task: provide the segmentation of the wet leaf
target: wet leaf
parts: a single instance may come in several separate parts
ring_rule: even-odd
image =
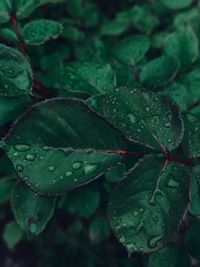
[[[108,210],[109,219],[113,230],[119,240],[127,249],[129,253],[136,252],[150,252],[158,249],[165,245],[169,239],[178,228],[179,223],[183,216],[188,204],[189,198],[190,170],[183,164],[172,162],[165,166],[165,160],[160,157],[154,155],[150,155],[141,160],[128,174],[126,178],[121,181],[114,190],[111,197]]]
[[[58,22],[52,20],[42,19],[38,19],[40,20],[35,20],[28,23],[23,27],[22,32],[22,37],[26,44],[33,45],[39,45],[43,44],[51,39],[55,39],[61,34],[62,30],[62,24],[61,24]]]
[[[19,52],[15,49],[8,47],[4,45],[0,44],[0,96],[7,97],[17,97],[21,96],[30,95],[30,94],[32,87],[32,70],[30,65],[26,58]]]
[[[165,148],[169,150],[173,150],[181,143],[183,136],[183,124],[178,106],[169,98],[160,95],[160,94],[153,93],[138,89],[123,88],[118,88],[111,91],[107,94],[103,96],[98,96],[89,100],[92,108],[93,108],[102,114],[128,138],[129,140],[141,143],[148,147],[156,149]]]
[[[178,61],[173,58],[164,56],[161,57],[149,62],[144,66],[140,75],[141,81],[147,86],[152,88],[165,85],[165,84],[174,79],[179,69],[179,65]]]
[[[193,31],[188,25],[187,27],[183,27],[175,32],[176,33],[169,34],[164,41],[163,46],[164,46],[164,50],[167,55],[174,57],[180,62],[181,66],[181,70],[185,70],[190,68],[191,64],[194,63],[197,58],[199,54],[199,45],[198,40]]]
[[[114,48],[114,52],[113,52],[116,58],[120,61],[125,64],[133,65],[140,61],[143,58],[150,47],[150,42],[148,38],[148,37],[141,35],[133,35],[135,36],[130,36],[120,41],[116,44]]]
[[[62,99],[49,100],[36,105],[21,117],[16,123],[4,141],[4,148],[18,175],[32,189],[42,194],[55,195],[68,191],[73,188],[84,183],[88,182],[104,173],[107,169],[116,164],[121,160],[121,156],[115,153],[108,153],[103,150],[110,149],[118,150],[125,145],[119,133],[115,130],[99,116],[89,110],[87,106],[81,101],[74,99]],[[34,126],[34,132],[31,130]]]

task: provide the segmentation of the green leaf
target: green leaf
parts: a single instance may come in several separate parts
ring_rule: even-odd
[[[188,255],[186,250],[184,249],[177,249],[174,247],[170,246],[170,247],[163,248],[163,249],[150,255],[148,262],[148,267],[161,267],[159,266],[166,267],[189,267],[191,266],[190,261],[189,255]]]
[[[39,19],[30,22],[25,25],[22,30],[22,37],[26,44],[33,45],[39,45],[43,44],[51,39],[55,39],[61,34],[63,29],[61,24],[58,22],[51,20],[43,19]]]
[[[188,209],[191,215],[195,216],[196,218],[200,220],[200,166],[196,166],[196,167],[193,173],[192,178],[191,194],[190,195],[191,202]]]
[[[153,88],[156,87],[165,85],[165,84],[174,79],[179,69],[179,64],[177,60],[171,57],[161,56],[163,57],[161,57],[149,62],[144,66],[140,75],[141,81],[146,85]]]
[[[38,195],[32,191],[28,189],[28,187],[22,183],[18,183],[14,188],[12,192],[11,199],[11,203],[14,214],[17,222],[25,233],[35,235],[39,235],[44,229],[51,218],[54,212],[55,206],[55,198],[45,198]]]
[[[0,45],[0,96],[7,97],[16,97],[20,96],[31,95],[30,94],[32,87],[32,72],[31,67],[28,61],[27,60],[21,53],[14,49],[1,44]]]
[[[185,86],[181,84],[176,82],[171,82],[167,87],[166,86],[162,92],[163,95],[170,97],[178,104],[181,110],[182,111],[186,111],[193,102],[193,97],[191,94],[190,90]]]
[[[143,144],[148,147],[156,149],[166,148],[169,150],[173,150],[181,143],[183,136],[183,122],[180,116],[180,112],[178,107],[170,98],[146,91],[138,89],[122,88],[117,88],[102,96],[98,96],[92,99],[90,103],[91,107],[102,113],[108,121],[109,121],[121,131],[129,140]]]
[[[85,63],[76,62],[66,65],[61,71],[58,80],[56,88],[62,88],[70,92],[82,92],[86,93],[90,95],[94,95],[107,92],[110,89],[114,88],[116,84],[116,78],[114,72],[109,64],[105,64]]]
[[[20,242],[23,236],[23,232],[22,231],[15,221],[10,221],[6,226],[3,233],[3,239],[9,249],[10,249],[14,248],[16,244]]]
[[[122,40],[115,45],[114,50],[114,54],[116,58],[120,61],[125,64],[133,65],[140,61],[143,58],[150,47],[150,42],[148,37],[141,35],[133,35],[135,36],[130,36]]]
[[[190,27],[184,27],[173,33],[168,35],[164,41],[163,44],[165,53],[170,56],[174,57],[178,60],[180,61],[181,67],[182,70],[189,69],[192,63],[194,63],[197,58],[199,54],[199,45],[198,40],[195,35],[193,31]]]
[[[182,9],[188,7],[192,4],[193,1],[191,0],[160,0],[162,4],[168,8],[173,9]]]
[[[30,15],[35,9],[45,4],[52,3],[59,3],[64,1],[62,0],[25,0],[27,1],[21,0],[16,0],[18,1],[12,0],[1,0],[0,5],[0,23],[5,23],[9,21],[10,19],[10,15],[14,13],[16,13],[17,19],[23,20],[24,19]]]
[[[55,99],[43,102],[34,106],[18,120],[8,135],[4,140],[4,148],[20,178],[30,187],[34,190],[42,194],[56,195],[67,191],[81,184],[88,182],[104,173],[110,167],[116,164],[121,160],[121,156],[114,153],[109,153],[103,150],[110,149],[118,150],[124,147],[124,142],[119,133],[100,117],[90,111],[88,107],[83,102],[76,99],[66,99]]]
[[[148,155],[135,166],[131,169],[126,178],[121,181],[113,191],[109,205],[108,214],[112,229],[120,241],[127,249],[129,253],[136,252],[149,252],[154,251],[164,246],[169,239],[178,228],[179,223],[183,216],[189,201],[190,169],[183,164],[171,162],[166,166],[166,163],[163,158],[153,155]]]

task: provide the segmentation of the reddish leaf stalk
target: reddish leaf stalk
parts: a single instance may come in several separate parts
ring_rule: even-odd
[[[95,152],[103,152],[117,154],[131,156],[135,156],[142,157],[146,155],[148,155],[148,153],[140,152],[135,152],[123,150],[95,150]],[[192,164],[192,159],[184,159],[173,156],[168,155],[168,153],[164,154],[166,159],[166,163],[164,167],[165,168],[168,163],[172,161],[185,164]]]
[[[17,37],[19,45],[19,49],[22,53],[24,56],[28,57],[28,55],[26,49],[25,43],[22,37],[19,29],[17,23],[17,19],[15,14],[9,15],[12,22],[13,28]],[[48,96],[48,94],[47,92],[36,77],[33,77],[33,87],[36,93],[37,93],[44,96]]]

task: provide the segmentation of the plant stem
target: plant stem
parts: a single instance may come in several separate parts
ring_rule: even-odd
[[[18,27],[16,15],[14,14],[10,15],[10,17],[12,22],[13,28],[17,37],[19,46],[19,49],[24,56],[27,57],[28,57],[28,54],[26,48],[25,43],[21,35],[20,31]],[[33,87],[36,93],[37,93],[43,96],[48,96],[48,91],[43,87],[38,79],[37,79],[34,74],[33,79]]]

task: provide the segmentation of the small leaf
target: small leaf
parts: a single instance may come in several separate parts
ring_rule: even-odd
[[[14,248],[17,243],[19,243],[23,236],[23,233],[21,229],[17,224],[15,221],[10,221],[6,226],[3,233],[3,239],[9,249],[10,249]]]
[[[143,144],[148,147],[156,149],[165,148],[169,150],[173,150],[181,143],[183,136],[183,122],[180,116],[180,112],[178,107],[170,98],[146,91],[138,89],[122,88],[117,88],[104,95],[95,97],[88,101],[91,101],[90,106],[105,116],[105,118],[111,122],[115,126],[131,141],[137,142]]]
[[[51,218],[54,212],[55,206],[55,198],[45,198],[38,195],[32,191],[25,185],[19,182],[14,188],[11,197],[11,203],[14,214],[17,222],[25,233],[35,235],[39,235],[44,229]]]
[[[61,24],[58,22],[52,20],[42,19],[38,19],[40,20],[35,20],[30,22],[26,24],[22,30],[22,37],[26,44],[33,45],[39,45],[43,44],[51,39],[55,39],[61,34],[62,30],[62,24]]]
[[[176,82],[173,82],[166,86],[162,92],[162,94],[171,98],[178,104],[181,110],[182,111],[186,111],[193,102],[193,97],[191,94],[190,90],[185,86],[181,84]]]
[[[163,46],[164,44],[164,50],[167,55],[174,57],[180,62],[182,71],[183,70],[187,69],[192,65],[190,64],[194,63],[197,58],[199,54],[199,47],[198,40],[195,35],[193,31],[190,27],[184,27],[173,33],[168,35],[164,41]]]
[[[140,61],[143,58],[150,47],[150,42],[148,38],[148,37],[141,35],[133,35],[135,36],[130,36],[122,40],[114,46],[114,54],[118,60],[125,64],[133,65]]]
[[[184,243],[189,254],[192,258],[198,260],[199,262],[200,258],[199,250],[200,244],[200,237],[198,233],[199,233],[200,229],[200,222],[195,219],[193,219],[190,224],[189,229],[188,228],[184,236]]]
[[[140,75],[141,81],[146,85],[153,88],[154,87],[162,86],[174,79],[179,69],[179,65],[178,61],[173,58],[164,56],[161,57],[156,59],[152,61],[151,61],[144,66]]]
[[[24,19],[30,15],[35,9],[45,4],[52,3],[59,3],[65,1],[63,0],[25,0],[27,1],[21,0],[1,0],[0,5],[0,24],[2,23],[6,23],[11,19],[9,14],[16,13],[17,19],[23,20]]]
[[[94,113],[90,111],[84,103],[75,99],[67,99],[61,98],[42,102],[34,106],[18,120],[8,135],[4,140],[5,144],[3,145],[6,152],[20,178],[31,188],[41,194],[56,195],[68,191],[77,186],[90,181],[104,173],[107,169],[116,164],[121,160],[121,156],[115,153],[107,153],[106,149],[111,149],[118,150],[124,147],[124,142],[119,133],[115,130],[105,121]]]
[[[189,201],[190,169],[183,164],[171,162],[166,166],[166,162],[160,157],[154,155],[146,156],[143,160],[142,160],[128,173],[127,178],[123,179],[117,186],[112,194],[108,209],[108,214],[112,229],[120,241],[127,249],[129,253],[136,252],[149,252],[154,251],[164,246],[169,239],[178,228],[179,223],[183,216]]]
[[[32,87],[32,72],[31,67],[28,61],[27,60],[21,53],[14,49],[0,44],[0,96],[7,97],[16,97],[20,96],[31,95],[30,94]]]
[[[193,1],[191,0],[161,0],[161,3],[168,8],[173,9],[182,9],[188,7],[192,4]]]

